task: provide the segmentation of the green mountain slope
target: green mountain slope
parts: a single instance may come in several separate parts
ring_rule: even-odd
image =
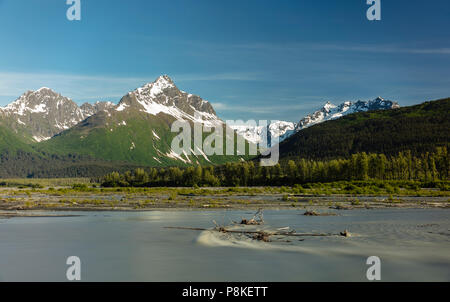
[[[89,118],[78,125],[56,136],[49,140],[35,145],[40,150],[61,154],[75,154],[86,155],[98,159],[110,161],[119,161],[155,167],[174,166],[181,166],[193,164],[209,165],[214,164],[219,164],[231,161],[237,161],[242,157],[236,156],[207,156],[197,155],[181,156],[181,159],[171,156],[171,142],[178,133],[171,133],[170,128],[172,123],[175,119],[164,114],[153,116],[139,111],[127,111],[123,112],[100,113]]]
[[[32,151],[32,147],[29,144],[31,143],[31,139],[28,140],[21,135],[16,133],[9,128],[0,123],[0,154],[7,152],[13,154],[19,150],[28,151]]]
[[[295,157],[317,159],[346,158],[352,154],[362,152],[383,153],[387,155],[393,155],[408,149],[417,154],[434,151],[436,146],[450,145],[450,98],[434,101],[426,102],[418,105],[389,110],[356,113],[344,117],[307,128],[297,133],[280,144],[280,158],[284,159]]]

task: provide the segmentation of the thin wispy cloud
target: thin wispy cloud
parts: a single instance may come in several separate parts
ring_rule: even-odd
[[[8,72],[0,72],[0,104],[4,105],[18,97],[28,90],[35,90],[41,87],[48,87],[60,93],[77,101],[90,100],[109,100],[116,101],[128,92],[145,84],[153,81],[161,74],[153,74],[141,77],[118,77],[99,75],[81,75],[54,73],[30,73]],[[170,75],[176,83],[195,81],[249,81],[256,80],[261,76],[255,73],[219,73],[217,74],[190,74]]]
[[[318,50],[332,50],[339,51],[358,52],[381,53],[388,53],[411,54],[435,54],[450,55],[450,48],[410,48],[402,46],[382,45],[374,44],[376,45],[349,45],[327,44],[315,44],[309,46]]]
[[[299,99],[297,104],[291,104],[284,106],[277,105],[259,104],[254,104],[246,106],[240,105],[236,105],[220,102],[212,102],[211,105],[219,112],[226,112],[239,114],[243,113],[253,119],[252,114],[263,114],[272,115],[275,113],[282,114],[294,111],[298,111],[300,112],[306,110],[318,109],[317,101],[309,101],[306,99],[301,100]],[[312,99],[317,99],[320,97],[315,97]],[[323,99],[323,103],[326,103],[325,99]]]
[[[128,78],[100,76],[78,75],[54,73],[30,73],[2,72],[0,75],[0,96],[18,96],[28,90],[35,90],[41,87],[48,87],[53,89],[72,98],[83,98],[102,97],[106,96],[113,97],[119,96],[124,94],[123,88],[132,87],[144,81],[144,78]]]
[[[235,73],[227,73],[209,74],[211,75],[205,74],[197,74],[175,75],[174,77],[177,81],[181,82],[194,81],[253,81],[264,80],[265,78],[263,74],[255,72],[251,73],[252,72],[239,72]]]
[[[450,55],[450,47],[445,46],[441,47],[425,48],[427,47],[415,47],[397,44],[366,44],[344,43],[346,44],[323,42],[324,43],[310,42],[266,43],[262,42],[235,44],[225,44],[221,45],[196,42],[197,45],[201,45],[202,48],[208,48],[208,51],[215,48],[219,54],[224,54],[231,51],[257,51],[261,53],[268,52],[280,52],[287,53],[291,52],[316,51],[331,51],[354,52],[384,53],[413,54],[433,54]],[[189,43],[193,46],[193,42],[186,42]]]

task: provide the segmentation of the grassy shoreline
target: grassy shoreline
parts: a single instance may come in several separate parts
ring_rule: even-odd
[[[346,181],[326,183],[311,183],[302,185],[274,187],[128,187],[104,188],[92,183],[87,179],[12,179],[10,180],[0,180],[0,211],[19,211],[40,210],[63,211],[83,211],[88,210],[115,211],[181,209],[266,209],[334,209],[338,210],[368,208],[366,209],[393,207],[426,208],[434,207],[443,208],[450,208],[450,182],[446,181],[424,183],[412,181]]]

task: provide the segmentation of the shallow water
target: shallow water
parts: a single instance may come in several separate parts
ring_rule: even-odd
[[[367,210],[338,211],[339,216],[328,216],[312,217],[300,215],[303,211],[292,210],[264,211],[264,217],[267,227],[279,228],[288,226],[299,232],[337,233],[346,229],[351,232],[352,237],[305,237],[303,242],[294,237],[290,243],[276,242],[265,243],[243,238],[215,233],[163,228],[167,226],[212,227],[212,219],[221,224],[227,224],[232,220],[237,221],[242,217],[252,217],[253,211],[160,211],[138,212],[66,212],[62,213],[82,215],[77,217],[52,217],[0,219],[0,281],[66,281],[66,259],[70,256],[78,256],[81,260],[81,281],[366,281],[366,257],[377,256],[381,259],[381,277],[383,281],[450,281],[450,211],[445,209],[380,209]]]

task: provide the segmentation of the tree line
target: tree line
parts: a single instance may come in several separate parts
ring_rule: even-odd
[[[141,168],[123,173],[113,172],[106,175],[100,179],[103,187],[129,187],[176,186],[188,187],[197,186],[269,186],[290,185],[317,182],[327,182],[349,180],[416,180],[425,181],[448,180],[450,163],[450,158],[446,147],[439,147],[433,152],[427,152],[419,156],[413,155],[411,151],[401,152],[394,156],[387,156],[383,154],[375,154],[357,153],[346,159],[320,160],[303,159],[283,161],[275,166],[267,167],[252,161],[226,164],[221,166],[193,166],[185,168],[172,167],[168,168],[150,168],[145,170]]]
[[[131,169],[136,169],[139,165],[117,162],[110,162],[103,160],[93,158],[84,155],[70,154],[49,154],[37,152],[27,152],[19,150],[15,152],[9,152],[7,151],[0,153],[0,178],[56,178],[79,177],[101,177],[107,173],[114,171],[124,172]]]

